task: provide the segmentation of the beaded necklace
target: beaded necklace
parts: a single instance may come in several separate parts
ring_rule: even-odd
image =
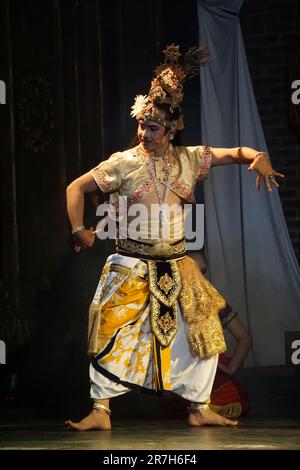
[[[168,223],[167,225],[169,212],[168,207],[165,201],[168,193],[168,185],[170,170],[170,164],[168,156],[168,148],[166,152],[162,157],[154,158],[156,157],[150,156],[148,160],[148,165],[149,169],[159,202],[159,233],[162,239],[166,238]],[[155,162],[158,158],[162,158],[163,166],[162,170],[163,174],[161,179],[157,174]],[[159,183],[164,183],[165,185],[162,198],[159,189]]]

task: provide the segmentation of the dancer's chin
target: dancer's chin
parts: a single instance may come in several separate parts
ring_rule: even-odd
[[[153,143],[145,142],[142,141],[141,143],[144,149],[149,152],[149,151],[153,151],[155,148],[154,149],[155,145]]]

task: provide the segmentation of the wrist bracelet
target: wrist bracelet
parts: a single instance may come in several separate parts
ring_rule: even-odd
[[[78,227],[72,230],[72,235],[73,235],[80,231],[85,230],[85,226],[82,226]]]

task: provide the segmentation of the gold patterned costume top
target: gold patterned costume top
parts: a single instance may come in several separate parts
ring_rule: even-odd
[[[138,201],[142,201],[154,188],[147,162],[147,158],[140,145],[131,149],[121,152],[114,153],[108,160],[101,162],[98,166],[91,170],[93,176],[101,191],[105,193],[117,193],[121,196],[127,196],[129,203],[134,203]],[[166,154],[157,160],[158,172],[162,175],[161,182],[165,184],[177,195],[184,200],[190,202],[194,202],[194,188],[197,181],[203,180],[207,177],[211,164],[211,148],[206,146],[186,147],[185,146],[173,147],[171,144]],[[169,177],[165,176],[167,171],[167,162],[169,162],[170,172]],[[114,197],[112,201],[117,200]]]

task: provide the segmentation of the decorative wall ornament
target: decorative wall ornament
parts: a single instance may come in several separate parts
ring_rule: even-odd
[[[54,101],[51,96],[49,84],[44,76],[30,76],[23,80],[21,86],[21,96],[18,103],[18,115],[20,127],[24,134],[25,148],[34,154],[42,153],[46,151],[53,139],[54,117]]]

